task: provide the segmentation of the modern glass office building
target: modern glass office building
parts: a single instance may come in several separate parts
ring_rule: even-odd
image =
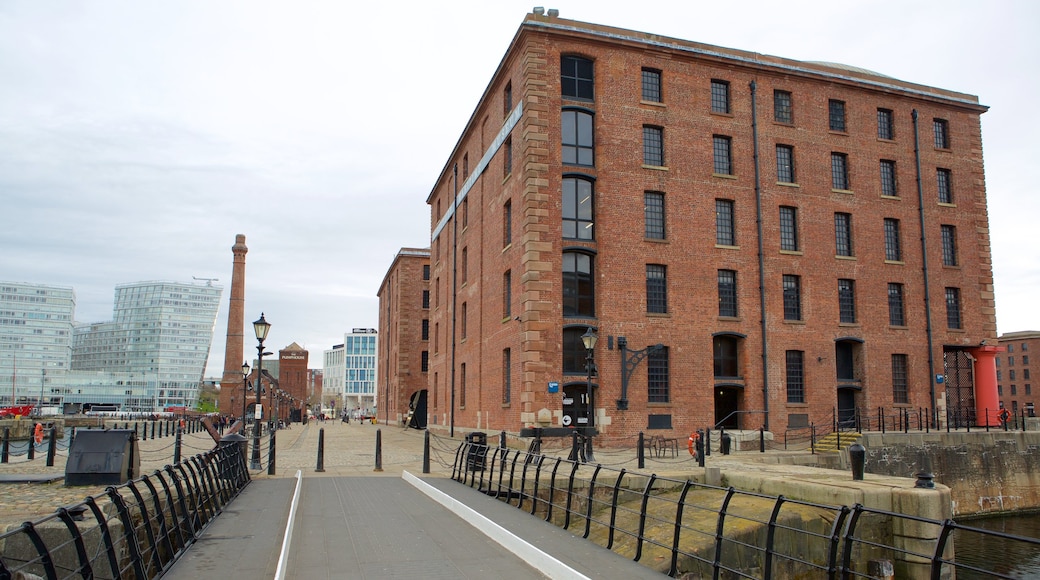
[[[51,388],[58,388],[63,382],[71,360],[73,327],[76,299],[73,288],[26,283],[0,282],[0,405],[34,405],[49,398]]]
[[[112,321],[77,325],[74,334],[72,358],[72,368],[78,371],[105,371],[123,373],[127,378],[120,390],[121,400],[109,402],[119,405],[121,410],[136,412],[160,412],[173,407],[194,408],[211,345],[222,288],[211,284],[196,284],[156,281],[121,285],[116,287]]]
[[[324,372],[322,403],[323,407],[330,407],[334,405],[337,410],[353,410],[359,408],[366,411],[373,411],[376,407],[376,383],[378,333],[377,329],[361,328],[353,328],[351,332],[344,335],[344,343],[324,352]]]

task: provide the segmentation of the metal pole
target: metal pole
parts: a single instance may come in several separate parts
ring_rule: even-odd
[[[383,472],[382,463],[382,450],[381,433],[381,429],[377,429],[376,436],[375,461],[374,472]]]
[[[587,377],[586,408],[587,420],[585,428],[585,462],[590,463],[595,462],[593,451],[594,413],[594,407],[592,395],[592,378],[593,360],[594,356],[593,349],[589,348],[587,351]]]
[[[422,471],[423,474],[430,474],[430,432],[427,430],[424,434],[423,464]]]
[[[320,473],[325,471],[324,468],[324,428],[319,428],[318,448],[317,463],[315,471]]]

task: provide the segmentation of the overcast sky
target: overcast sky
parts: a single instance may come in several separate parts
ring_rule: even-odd
[[[492,0],[373,2],[298,0],[0,0],[0,280],[73,286],[77,295],[78,322],[111,320],[114,286],[138,281],[218,278],[224,288],[207,375],[221,373],[234,238],[240,233],[247,236],[246,322],[265,314],[272,327],[267,346],[272,351],[296,342],[311,351],[310,367],[321,368],[321,355],[353,327],[377,327],[377,289],[398,248],[429,246],[429,212],[425,199],[532,1]],[[1040,204],[1035,175],[1040,152],[1040,119],[1034,102],[1040,91],[1040,3],[1033,1],[770,1],[752,2],[568,0],[545,4],[563,17],[795,59],[832,61],[862,67],[900,79],[976,95],[991,109],[982,119],[999,333],[1039,328],[1040,247],[1037,234]]]

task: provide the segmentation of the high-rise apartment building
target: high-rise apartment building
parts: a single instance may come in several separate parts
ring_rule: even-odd
[[[379,345],[378,368],[379,383],[377,387],[384,403],[379,413],[380,419],[401,421],[413,410],[414,426],[420,428],[426,427],[426,401],[427,397],[430,323],[429,316],[430,296],[429,292],[430,272],[429,249],[401,248],[382,282],[379,291],[379,333],[382,338]]]
[[[121,285],[116,287],[112,321],[77,325],[74,332],[72,366],[78,371],[104,371],[125,373],[130,377],[125,385],[124,399],[120,404],[123,411],[160,412],[172,407],[194,407],[210,350],[222,287],[209,284],[192,284],[156,281]]]
[[[980,117],[986,110],[975,96],[913,83],[841,64],[797,61],[559,18],[553,12],[526,16],[426,199],[431,211],[428,403],[430,426],[516,431],[526,426],[563,426],[586,417],[603,436],[623,438],[648,429],[684,437],[696,428],[720,426],[781,432],[814,424],[850,423],[879,409],[934,411],[940,423],[950,415],[980,422],[979,410],[997,404],[995,345],[996,333]],[[590,354],[582,344],[586,332],[599,338]]]
[[[52,390],[62,390],[72,358],[72,343],[76,298],[72,288],[28,283],[0,282],[0,405],[21,405],[50,404]]]

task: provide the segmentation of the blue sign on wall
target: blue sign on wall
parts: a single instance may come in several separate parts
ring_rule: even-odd
[[[548,392],[551,393],[558,393],[559,391],[559,383],[557,382],[549,382],[548,385]]]

